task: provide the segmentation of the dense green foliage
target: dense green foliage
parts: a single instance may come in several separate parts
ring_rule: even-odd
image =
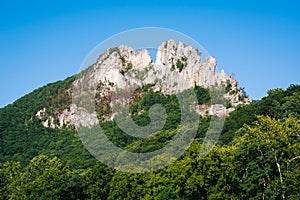
[[[43,87],[38,89],[0,110],[0,156],[0,162],[4,162],[8,160],[20,161],[23,165],[28,163],[32,158],[42,153],[52,157],[53,156],[57,156],[65,162],[67,166],[80,167],[80,168],[89,166],[95,162],[93,158],[83,146],[76,132],[68,129],[52,129],[41,126],[41,121],[34,115],[41,109],[48,106],[52,108],[50,112],[56,112],[64,106],[66,102],[70,100],[65,91],[70,87],[75,77],[71,77],[64,81],[60,81]],[[81,154],[81,158],[77,157]]]
[[[38,89],[0,110],[0,199],[135,199],[286,199],[300,199],[300,167],[300,85],[292,85],[285,90],[281,89],[273,89],[268,92],[268,96],[249,105],[240,106],[227,117],[220,141],[207,156],[200,158],[199,154],[204,136],[209,125],[210,117],[200,118],[198,134],[183,156],[167,167],[150,173],[138,174],[127,173],[114,170],[96,161],[87,151],[82,144],[79,137],[75,131],[64,127],[60,129],[44,128],[35,113],[45,107],[51,108],[49,112],[55,113],[62,109],[70,102],[68,89],[75,77],[71,77],[65,81],[60,81]],[[129,136],[122,132],[113,121],[106,121],[101,124],[110,140],[119,146],[133,152],[146,152],[161,148],[176,134],[175,130],[180,123],[180,110],[176,96],[168,95],[163,95],[148,88],[143,88],[144,94],[139,100],[131,104],[130,112],[136,124],[145,125],[149,123],[149,110],[152,105],[158,103],[163,105],[167,112],[167,119],[163,130],[152,137],[144,139]],[[208,91],[198,86],[194,89],[199,104],[211,102]]]
[[[223,134],[220,142],[223,144],[229,144],[235,136],[239,137],[243,130],[237,131],[245,124],[251,125],[256,119],[256,115],[262,115],[269,116],[276,119],[281,119],[287,117],[291,115],[297,118],[300,117],[300,85],[290,85],[286,90],[280,89],[272,89],[268,91],[268,96],[261,99],[249,105],[241,105],[237,107],[235,111],[231,113],[229,117],[226,119],[225,124],[223,130]]]

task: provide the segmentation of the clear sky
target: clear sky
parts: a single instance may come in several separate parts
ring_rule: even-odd
[[[218,69],[223,69],[229,74],[233,74],[252,99],[259,99],[266,95],[266,91],[271,88],[281,87],[285,88],[292,84],[299,84],[300,66],[300,2],[287,0],[282,1],[254,0],[244,1],[216,0],[196,1],[186,0],[174,1],[142,0],[137,1],[91,0],[87,1],[65,0],[31,1],[1,0],[0,7],[0,107],[4,106],[37,88],[51,82],[63,79],[77,73],[84,59],[95,46],[112,35],[126,30],[141,27],[162,27],[176,30],[190,36],[201,44],[212,56],[216,57],[218,64]]]

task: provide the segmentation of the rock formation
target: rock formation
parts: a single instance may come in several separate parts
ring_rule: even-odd
[[[95,64],[94,64],[78,75],[78,77],[73,84],[73,98],[81,102],[81,104],[72,103],[69,108],[64,110],[58,116],[54,116],[43,117],[44,109],[38,112],[37,116],[44,120],[44,126],[51,127],[73,126],[77,127],[84,126],[90,126],[99,123],[92,104],[92,112],[85,106],[80,106],[85,100],[91,97],[96,98],[96,107],[97,105],[97,98],[109,105],[111,98],[111,92],[120,89],[124,89],[129,85],[135,85],[139,87],[152,83],[153,90],[158,90],[165,94],[174,94],[197,85],[207,88],[218,86],[224,89],[224,96],[232,107],[228,108],[221,104],[205,105],[198,106],[198,113],[201,115],[213,115],[222,116],[227,115],[235,109],[233,108],[239,104],[249,104],[251,100],[243,96],[242,90],[238,90],[238,82],[231,76],[227,76],[223,69],[220,73],[216,71],[216,67],[217,63],[215,58],[209,56],[203,61],[198,51],[189,46],[185,46],[182,42],[176,43],[172,40],[167,40],[158,47],[155,64],[153,63],[149,52],[145,49],[138,51],[126,46],[121,46],[109,49],[99,57]],[[113,115],[109,117],[105,116],[105,110],[103,115],[105,120],[112,119]],[[59,123],[55,124],[53,118],[57,118]],[[80,95],[80,100],[76,99]],[[93,88],[92,93],[90,88]]]

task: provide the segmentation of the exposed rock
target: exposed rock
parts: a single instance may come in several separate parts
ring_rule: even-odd
[[[196,110],[199,115],[204,116],[212,115],[220,117],[229,115],[230,112],[234,111],[234,108],[227,108],[223,105],[221,104],[217,104],[209,105],[203,104],[205,105],[201,105],[197,106],[197,110]]]
[[[44,109],[38,111],[36,114],[36,115],[40,120],[44,114],[46,110],[46,108],[42,108]]]
[[[248,104],[252,100],[244,97],[242,91],[238,89],[238,82],[231,76],[227,76],[223,69],[220,73],[215,71],[217,63],[215,58],[209,56],[203,62],[198,51],[189,46],[185,46],[182,42],[176,43],[172,40],[168,40],[159,46],[156,57],[156,63],[152,62],[150,54],[145,49],[138,51],[126,46],[121,46],[109,49],[98,58],[97,62],[80,74],[73,84],[75,89],[73,92],[73,104],[68,107],[71,109],[65,109],[62,113],[57,116],[58,122],[54,127],[71,126],[79,127],[82,126],[91,126],[98,123],[97,115],[93,105],[88,105],[92,103],[85,101],[96,96],[96,106],[103,101],[107,104],[106,108],[111,105],[104,97],[111,95],[111,91],[119,89],[126,89],[128,85],[141,87],[147,84],[154,84],[153,89],[156,91],[160,91],[165,94],[174,94],[197,85],[207,88],[217,86],[221,86],[225,89],[224,96],[233,107],[239,104]],[[225,105],[216,104],[209,106],[198,106],[198,113],[201,115],[213,115],[222,116],[227,115],[235,109],[233,108],[226,109]],[[44,109],[35,114],[44,121],[44,126],[53,127],[54,118],[43,118]],[[110,115],[103,115],[105,120],[112,119],[115,113],[110,113]],[[97,91],[98,84],[104,84],[104,87]]]
[[[63,127],[65,125],[69,124],[73,121],[72,118],[73,115],[70,115],[71,111],[70,113],[70,110],[66,109],[65,108],[61,114],[60,114],[58,118],[59,122],[59,127]],[[73,103],[72,106],[74,106]]]
[[[63,126],[72,127],[89,127],[98,123],[97,115],[96,113],[90,114],[88,111],[81,107],[77,107],[75,104],[71,104],[70,110],[66,109],[58,116],[58,123],[55,123],[55,118],[52,116],[45,113],[45,108],[37,112],[36,116],[40,119],[42,120],[42,124],[44,127],[51,128],[62,128]]]
[[[93,125],[98,124],[99,121],[98,121],[96,112],[91,113],[84,109],[85,108],[79,107],[77,107],[74,103],[73,105],[72,103],[71,108],[69,115],[71,115],[71,119],[70,117],[72,124],[76,127],[89,127]],[[76,115],[74,114],[75,112],[76,114]]]
[[[48,120],[47,118],[45,122],[42,122],[43,126],[49,128],[56,128],[57,127],[54,122],[54,118],[51,116],[49,116]]]

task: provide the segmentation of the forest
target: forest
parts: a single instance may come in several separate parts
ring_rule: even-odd
[[[199,152],[209,124],[210,116],[200,117],[197,134],[192,143],[183,155],[167,167],[148,173],[130,173],[118,171],[107,166],[96,160],[84,147],[77,132],[73,128],[65,127],[60,129],[43,127],[40,120],[35,116],[36,112],[46,106],[63,106],[70,102],[70,98],[64,92],[72,83],[74,76],[62,81],[52,83],[38,89],[0,110],[0,199],[7,199],[120,199],[197,199],[300,199],[300,85],[291,85],[286,89],[270,89],[267,96],[248,105],[240,105],[226,118],[223,130],[217,145],[204,157],[199,157]],[[147,152],[163,147],[174,134],[174,130],[178,127],[180,111],[175,96],[163,94],[146,89],[143,97],[131,105],[130,110],[135,122],[140,125],[146,125],[149,121],[148,111],[152,104],[159,103],[167,109],[167,119],[164,128],[156,135],[150,139],[141,139],[127,135],[118,128],[114,121],[103,121],[101,125],[109,139],[118,146],[133,152]],[[208,93],[204,88],[194,86],[194,90],[200,102],[205,103],[210,101]],[[146,111],[141,115],[137,114],[142,109]]]

